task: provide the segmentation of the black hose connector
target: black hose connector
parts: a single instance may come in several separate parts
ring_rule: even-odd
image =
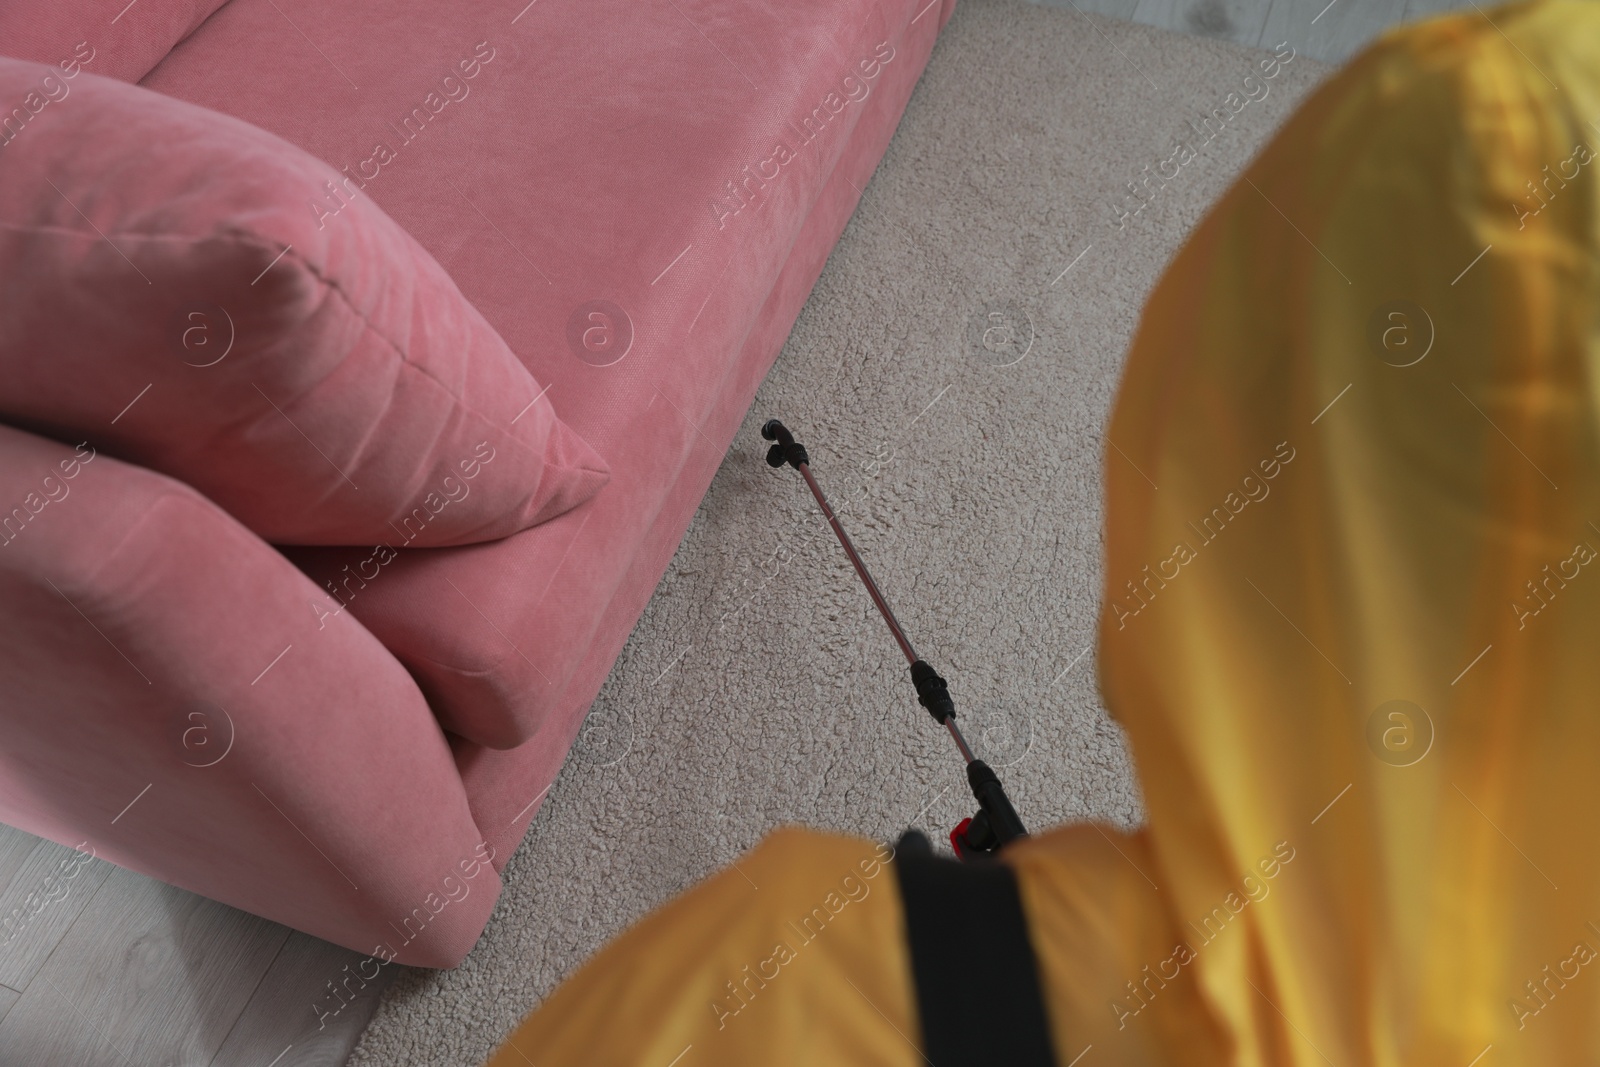
[[[982,814],[986,817],[988,833],[993,835],[996,849],[1028,835],[1024,826],[1005,793],[996,773],[983,760],[974,760],[967,765],[967,776],[974,796],[979,802]]]
[[[804,446],[797,443],[779,420],[770,418],[761,428],[761,434],[764,439],[776,442],[768,451],[766,460],[771,467],[780,468],[787,462],[798,470],[802,464],[809,465],[809,457]]]
[[[918,694],[918,700],[941,726],[946,720],[955,716],[955,708],[946,682],[929,664],[919,659],[911,665],[911,678]]]

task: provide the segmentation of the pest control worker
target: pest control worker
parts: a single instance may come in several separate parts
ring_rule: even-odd
[[[1600,1063],[1600,293],[1600,8],[1557,0],[1477,10],[1394,32],[1319,88],[1201,224],[1153,292],[1131,350],[1109,431],[1105,579],[1098,648],[1102,696],[1130,739],[1148,810],[1146,830],[1066,826],[1007,846],[998,862],[962,865],[854,838],[788,830],[641,922],[596,956],[509,1036],[492,1067],[1048,1063],[1502,1067]]]

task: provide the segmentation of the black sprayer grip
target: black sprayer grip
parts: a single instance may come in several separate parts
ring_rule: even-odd
[[[919,703],[926,708],[937,722],[943,725],[947,719],[956,716],[953,701],[949,695],[946,681],[926,662],[918,659],[911,666],[911,678],[918,694]]]
[[[779,468],[787,462],[798,470],[801,464],[809,465],[809,457],[804,446],[795,442],[792,436],[778,419],[770,419],[761,427],[761,434],[764,439],[777,442],[768,450],[766,460],[771,467]]]
[[[978,800],[983,814],[987,817],[988,829],[997,840],[997,847],[1027,836],[1025,827],[1009,801],[995,772],[983,760],[974,760],[967,764],[967,774],[974,797]]]

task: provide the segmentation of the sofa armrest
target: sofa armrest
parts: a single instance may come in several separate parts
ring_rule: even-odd
[[[279,554],[186,485],[97,453],[91,443],[70,447],[0,425],[0,808],[0,820],[361,952],[422,966],[454,966],[476,941],[499,891],[499,879],[468,808],[445,736],[409,674],[350,614],[329,612],[326,596]]]

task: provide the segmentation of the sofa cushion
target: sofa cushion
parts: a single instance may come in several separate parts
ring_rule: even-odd
[[[227,0],[138,0],[124,4],[119,0],[53,0],[31,3],[20,0],[0,6],[0,54],[17,59],[59,65],[64,76],[75,76],[79,65],[101,75],[135,83]]]
[[[244,122],[128,85],[80,72],[65,100],[46,102],[0,151],[0,269],[8,294],[0,309],[0,418],[67,441],[91,434],[105,451],[189,482],[266,540],[287,543],[437,546],[499,538],[563,513],[591,497],[608,478],[604,462],[554,413],[551,398],[428,253],[360,191],[356,180]],[[53,69],[0,58],[0,99],[31,100]]]

